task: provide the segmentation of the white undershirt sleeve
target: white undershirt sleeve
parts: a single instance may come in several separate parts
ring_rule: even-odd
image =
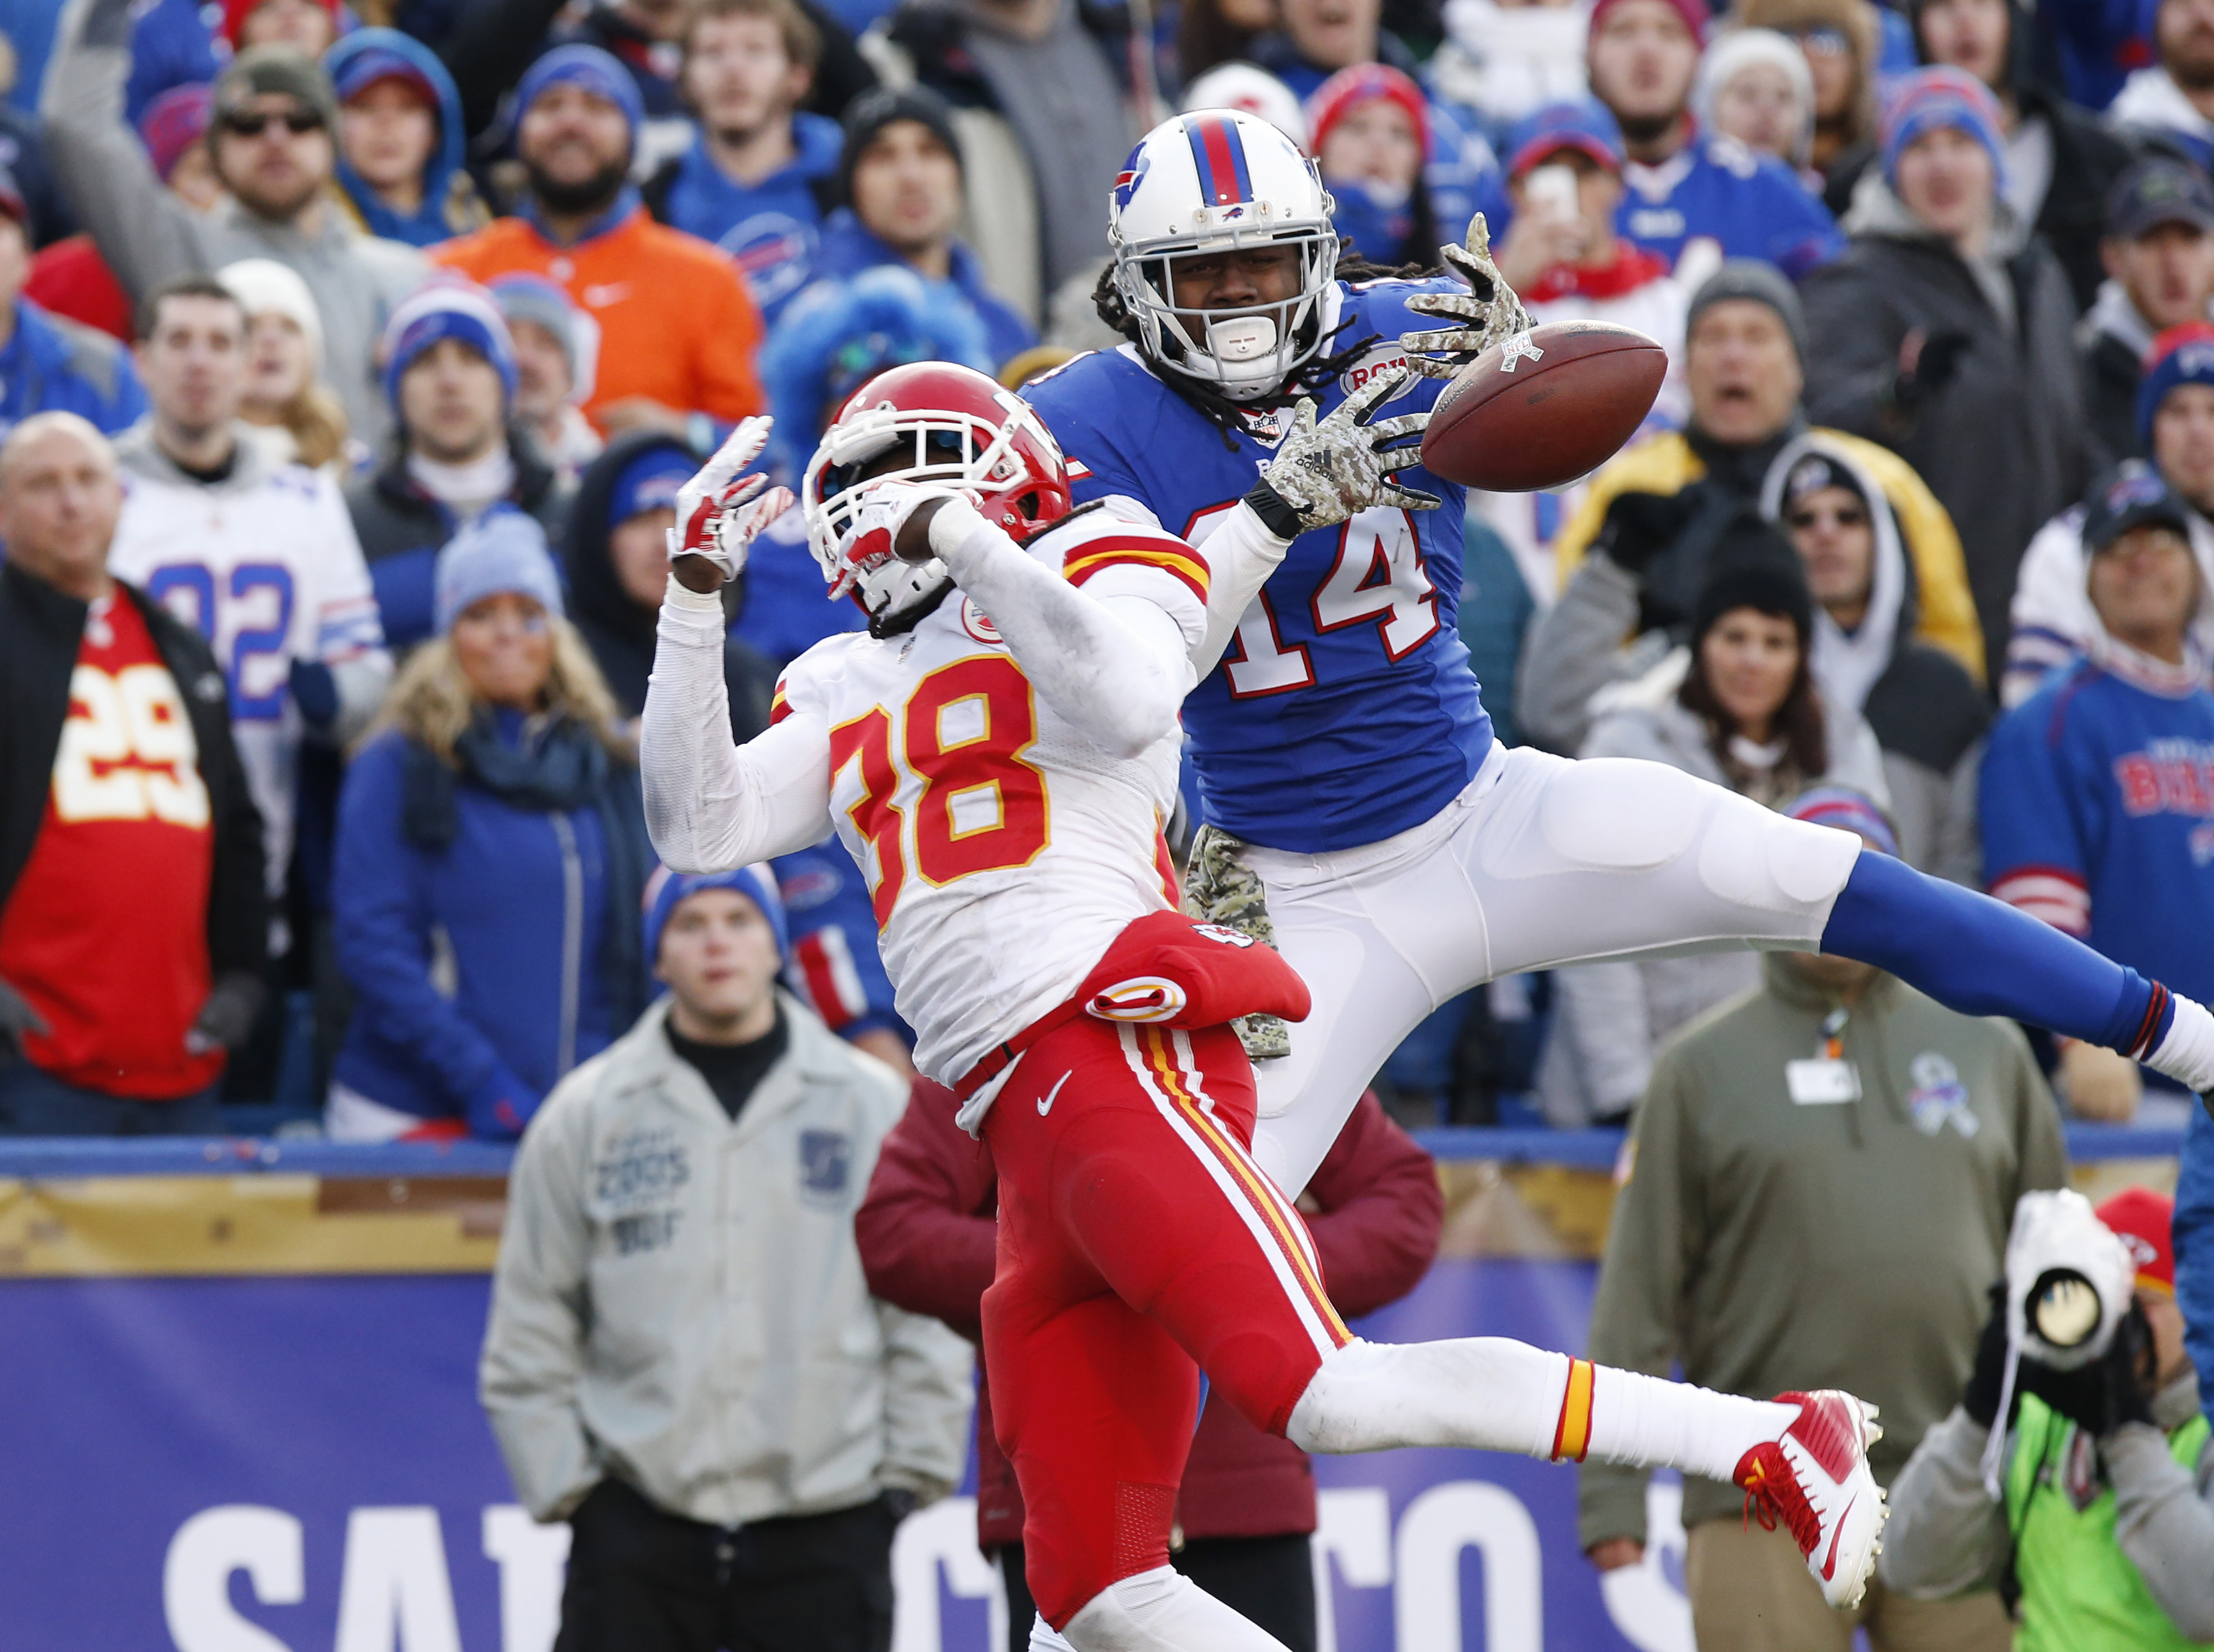
[[[1210,572],[1205,637],[1191,655],[1194,669],[1202,679],[1214,668],[1228,646],[1241,619],[1264,582],[1281,564],[1291,541],[1271,533],[1248,504],[1241,502],[1224,515],[1201,549]]]
[[[661,861],[677,872],[706,873],[728,869],[804,848],[829,835],[829,729],[820,714],[798,707],[742,748],[731,741],[724,669],[725,623],[719,597],[689,591],[671,576],[660,612],[655,660],[642,719],[640,755],[646,822]]]

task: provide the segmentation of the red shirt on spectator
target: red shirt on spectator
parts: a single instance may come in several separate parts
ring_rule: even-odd
[[[21,294],[49,312],[107,332],[126,344],[134,339],[133,310],[128,296],[87,234],[77,234],[55,242],[35,254]]]
[[[214,857],[210,804],[183,699],[137,607],[117,593],[92,607],[70,682],[70,698],[40,834],[0,920],[0,977],[18,991],[52,1030],[22,1040],[31,1063],[66,1083],[131,1100],[174,1100],[206,1088],[222,1072],[223,1052],[189,1055],[185,1036],[211,991],[207,914]]]
[[[728,424],[762,411],[765,404],[754,365],[762,337],[761,319],[735,263],[718,247],[654,222],[642,205],[619,223],[566,247],[547,239],[523,216],[504,217],[477,232],[430,249],[430,256],[483,283],[520,271],[552,279],[596,323],[600,332],[593,394],[582,411],[597,424],[605,408],[631,397],[645,397],[682,413],[700,412]]]

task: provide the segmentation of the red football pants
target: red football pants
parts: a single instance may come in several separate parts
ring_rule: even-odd
[[[1281,1435],[1325,1352],[1352,1339],[1328,1300],[1304,1221],[1249,1157],[1256,1099],[1251,1067],[1235,1033],[1225,1026],[1196,1031],[1111,1024],[1082,1015],[1033,1045],[987,1114],[983,1136],[994,1155],[999,1189],[997,1269],[982,1309],[996,1436],[1013,1465],[1025,1503],[1024,1552],[1029,1586],[1041,1613],[1057,1630],[1110,1582],[1166,1564],[1175,1499],[1195,1428],[1200,1368],[1220,1395],[1258,1426]]]

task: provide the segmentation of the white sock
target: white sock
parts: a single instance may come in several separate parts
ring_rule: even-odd
[[[2204,1006],[2180,994],[2171,994],[2174,1011],[2168,1030],[2154,1050],[2144,1058],[2147,1065],[2199,1093],[2214,1088],[2214,1015]]]
[[[1280,1641],[1166,1565],[1119,1580],[1087,1602],[1070,1620],[1060,1637],[1054,1637],[1041,1618],[1032,1631],[1031,1652],[1066,1643],[1079,1652],[1288,1652]]]
[[[1791,1405],[1721,1394],[1696,1387],[1612,1369],[1504,1338],[1470,1338],[1404,1345],[1355,1341],[1327,1355],[1288,1419],[1287,1438],[1312,1453],[1339,1454],[1419,1446],[1453,1446],[1581,1460],[1588,1454],[1607,1462],[1676,1468],[1728,1482],[1746,1449],[1778,1436],[1798,1413]]]

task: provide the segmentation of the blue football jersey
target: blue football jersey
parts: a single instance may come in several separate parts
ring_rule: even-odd
[[[1223,660],[1185,701],[1183,721],[1201,779],[1205,820],[1251,842],[1298,853],[1369,844],[1428,820],[1472,778],[1494,741],[1459,627],[1465,491],[1413,463],[1400,479],[1444,499],[1438,510],[1368,509],[1342,525],[1301,534],[1245,614]],[[1077,501],[1123,496],[1145,505],[1166,529],[1202,545],[1214,519],[1237,504],[1272,458],[1284,413],[1229,438],[1147,368],[1133,346],[1080,357],[1024,391],[1067,454]],[[1438,323],[1406,309],[1405,299],[1424,290],[1465,291],[1458,283],[1385,281],[1338,286],[1341,324],[1328,348],[1376,342],[1316,399],[1324,417],[1373,375],[1400,363],[1399,333]],[[1446,381],[1422,377],[1377,412],[1379,418],[1429,408]]]

